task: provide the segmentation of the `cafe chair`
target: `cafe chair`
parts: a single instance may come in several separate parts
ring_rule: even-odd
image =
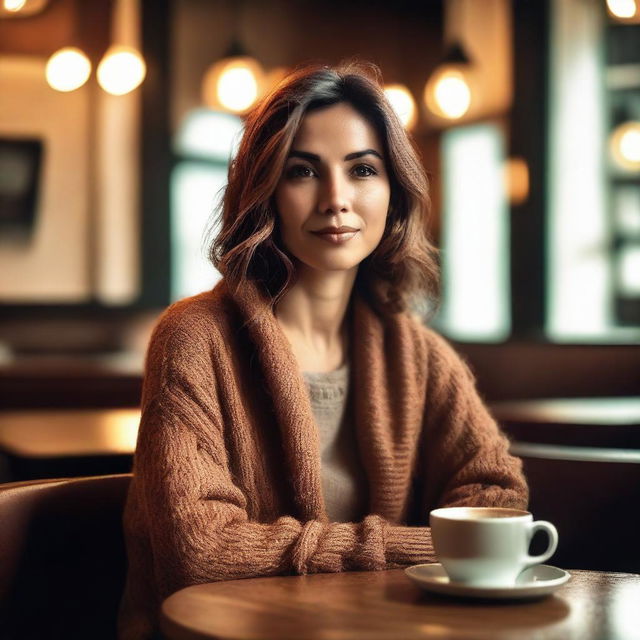
[[[125,579],[126,559],[122,527],[122,513],[131,474],[33,481],[0,485],[0,636],[1,640],[66,639],[79,638],[97,640],[115,638],[117,610]]]

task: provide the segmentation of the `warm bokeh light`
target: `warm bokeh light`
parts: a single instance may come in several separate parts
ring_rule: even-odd
[[[637,14],[637,5],[636,0],[607,0],[607,6],[611,14],[616,17],[625,19],[632,18]]]
[[[513,205],[519,205],[524,203],[528,199],[530,186],[528,163],[523,158],[517,157],[508,158],[505,164],[504,171],[505,186],[509,201]]]
[[[429,110],[438,116],[449,119],[460,119],[470,108],[472,95],[468,79],[460,69],[450,66],[443,66],[432,75],[425,88],[424,99]]]
[[[623,157],[628,161],[636,163],[640,162],[640,128],[626,131],[621,138],[620,143],[620,150]]]
[[[232,111],[242,111],[249,107],[256,99],[258,95],[258,85],[255,77],[248,68],[242,67],[234,67],[226,70],[219,78],[217,90],[218,98],[223,105]]]
[[[53,54],[47,63],[45,73],[48,84],[54,89],[63,92],[67,92],[75,90],[85,84],[88,79],[91,72],[91,63],[85,54],[80,50],[73,47],[66,47]]]
[[[409,130],[414,127],[417,119],[417,111],[415,101],[411,93],[406,86],[399,84],[392,84],[385,87],[384,92],[391,105],[405,128]]]
[[[240,114],[246,112],[257,100],[261,95],[264,85],[264,73],[257,61],[249,57],[226,58],[212,66],[206,73],[204,77],[202,90],[204,103],[208,106],[215,109],[221,108],[230,112]]]
[[[105,91],[113,95],[124,95],[136,89],[144,80],[146,73],[146,65],[140,53],[135,48],[120,46],[114,46],[109,49],[99,64],[97,71],[97,78],[100,85]]]
[[[17,12],[21,10],[26,5],[26,0],[4,0],[3,5],[6,10],[12,12]]]
[[[620,167],[628,171],[636,172],[640,172],[640,122],[636,121],[633,121],[624,123],[616,128],[613,132],[610,139],[610,149],[614,162]]]

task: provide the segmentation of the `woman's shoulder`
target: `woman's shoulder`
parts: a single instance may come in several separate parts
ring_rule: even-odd
[[[167,346],[177,345],[183,348],[185,343],[193,345],[201,345],[203,341],[209,342],[224,333],[224,328],[228,323],[231,312],[230,304],[223,287],[218,286],[213,289],[176,301],[163,311],[156,322],[152,336],[151,344],[160,342]]]

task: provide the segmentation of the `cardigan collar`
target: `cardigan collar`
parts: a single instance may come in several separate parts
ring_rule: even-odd
[[[352,359],[351,374],[355,425],[360,455],[369,480],[370,513],[376,513],[393,521],[400,520],[406,506],[385,490],[396,483],[398,475],[410,475],[413,456],[408,455],[403,435],[413,430],[404,428],[420,417],[424,407],[418,392],[425,373],[418,370],[406,315],[379,316],[358,294],[354,292],[350,344]],[[321,480],[321,461],[319,436],[306,384],[290,344],[271,309],[269,300],[253,282],[246,282],[237,293],[231,293],[223,280],[218,286],[234,300],[245,321],[249,335],[258,354],[263,375],[272,398],[293,486],[295,502],[303,519],[327,520]]]

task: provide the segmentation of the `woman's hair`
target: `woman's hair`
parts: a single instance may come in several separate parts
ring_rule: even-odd
[[[355,286],[378,311],[393,313],[437,300],[439,277],[436,250],[426,236],[426,220],[430,202],[425,171],[404,129],[381,89],[379,69],[373,64],[350,63],[334,68],[316,65],[303,67],[293,72],[256,106],[247,117],[244,133],[238,151],[229,168],[228,182],[218,213],[222,223],[211,227],[221,229],[210,243],[209,256],[215,267],[222,273],[233,290],[240,288],[246,279],[256,281],[270,297],[273,305],[296,280],[295,264],[280,239],[278,218],[274,194],[296,134],[305,115],[311,111],[339,103],[348,103],[374,127],[383,145],[386,167],[390,183],[390,203],[384,234],[378,246],[359,266]]]

